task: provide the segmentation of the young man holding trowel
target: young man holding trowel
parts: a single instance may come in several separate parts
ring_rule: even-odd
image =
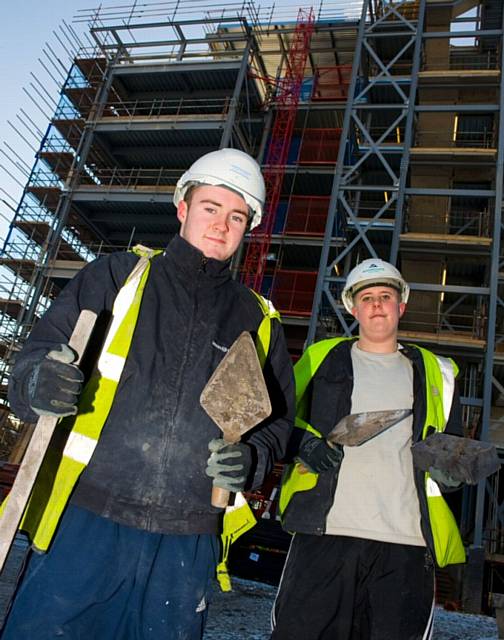
[[[280,503],[284,528],[295,533],[272,614],[273,640],[417,640],[431,638],[434,597],[434,562],[441,566],[465,561],[465,553],[455,521],[440,492],[459,485],[449,474],[431,467],[427,473],[414,468],[411,447],[434,430],[461,434],[461,412],[455,381],[457,369],[453,362],[418,347],[397,343],[398,323],[405,310],[410,288],[395,267],[379,259],[367,259],[355,267],[348,276],[342,296],[345,307],[359,321],[359,339],[336,338],[313,344],[295,366],[298,413],[292,441],[293,456],[296,460],[284,478]],[[392,410],[404,410],[404,417],[398,421]],[[382,420],[373,420],[378,410]]]
[[[266,190],[258,165],[249,155],[235,149],[223,149],[200,157],[180,179],[173,196],[181,229],[163,252],[115,253],[88,265],[70,282],[37,325],[17,359],[10,382],[10,403],[19,417],[30,422],[42,415],[68,416],[63,424],[70,433],[62,455],[51,449],[38,479],[50,472],[48,462],[60,462],[52,493],[45,495],[38,481],[22,526],[30,531],[35,547],[48,553],[33,553],[17,593],[1,639],[43,640],[56,637],[134,640],[147,639],[201,639],[207,611],[207,592],[217,564],[223,510],[211,506],[212,485],[235,492],[259,485],[276,460],[283,458],[292,423],[294,402],[292,369],[277,314],[264,300],[230,277],[229,262],[247,230],[260,223]],[[226,445],[219,429],[199,403],[201,392],[235,340],[244,331],[249,331],[262,358],[272,414],[234,444]],[[108,327],[94,371],[85,380],[67,343],[79,313],[84,307],[99,313],[98,327]]]

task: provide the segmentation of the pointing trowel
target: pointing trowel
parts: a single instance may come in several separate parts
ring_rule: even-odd
[[[388,410],[364,412],[347,415],[341,419],[326,437],[327,444],[332,445],[360,446],[398,423],[412,413],[412,409],[398,409],[396,410]],[[309,470],[300,462],[298,469],[300,473],[305,473]]]
[[[242,332],[232,345],[213,373],[199,397],[201,406],[223,432],[223,439],[228,443],[237,443],[241,436],[269,416],[272,410],[268,391],[266,386],[254,343],[249,332]],[[213,486],[211,505],[224,508],[228,505],[229,491]]]

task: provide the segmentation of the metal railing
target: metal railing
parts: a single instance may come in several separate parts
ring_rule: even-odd
[[[77,186],[92,186],[108,188],[123,188],[132,189],[144,187],[159,188],[174,186],[184,171],[183,169],[167,169],[162,167],[154,169],[147,169],[136,167],[125,169],[117,167],[87,167],[85,172],[80,175]],[[51,171],[39,168],[32,172],[28,186],[35,187],[62,189],[63,181]]]
[[[427,147],[432,148],[466,148],[495,149],[496,144],[494,131],[486,128],[479,130],[474,130],[470,131],[458,130],[455,132],[439,130],[428,130],[422,129],[416,131],[414,145],[415,148]]]
[[[73,155],[75,151],[73,147],[65,140],[56,136],[52,136],[45,139],[39,151],[39,154],[46,152],[47,153],[70,153]]]
[[[122,188],[126,189],[147,188],[155,189],[158,188],[166,190],[166,187],[174,187],[177,181],[185,170],[181,169],[169,169],[161,167],[156,169],[147,169],[136,167],[125,169],[117,167],[109,168],[94,168],[90,174],[81,175],[79,181],[79,185],[86,186],[93,186],[104,188]]]
[[[177,99],[155,98],[148,100],[120,101],[108,102],[105,107],[102,117],[155,118],[159,118],[165,116],[173,117],[214,114],[221,115],[226,115],[234,102],[230,97],[218,98],[192,99],[181,97]]]
[[[474,307],[469,309],[471,302],[463,305],[445,296],[444,303],[441,299],[441,292],[435,291],[425,291],[419,292],[412,290],[407,312],[402,319],[399,326],[399,331],[428,334],[437,339],[445,339],[465,341],[484,340],[486,336],[487,324],[486,310],[474,300]],[[328,300],[323,300],[321,311],[321,320],[331,335],[341,335],[343,328]],[[331,293],[338,308],[344,314],[346,313],[341,300],[343,285],[338,283],[331,283]],[[352,325],[350,317],[347,322]],[[419,295],[423,296],[420,303]]]
[[[496,144],[494,129],[492,125],[479,128],[465,129],[460,125],[456,130],[454,118],[446,129],[428,130],[420,127],[416,129],[413,147],[448,148],[461,148],[465,147],[476,148],[495,148]],[[397,127],[388,131],[389,127],[376,126],[371,123],[367,130],[372,140],[376,142],[386,133],[385,137],[379,143],[378,148],[402,149],[405,135],[404,127]],[[359,147],[368,147],[370,143],[363,135],[361,131],[355,128],[355,139]],[[453,105],[454,115],[457,109],[457,105]]]
[[[409,310],[401,321],[398,329],[413,332],[426,333],[440,337],[444,336],[454,338],[484,340],[486,333],[487,319],[483,312],[476,308],[471,311],[460,310],[456,307],[450,312],[448,302],[440,303],[441,294],[437,292],[422,292],[424,302],[421,306],[415,304],[415,291],[412,291],[409,306]]]
[[[192,99],[181,97],[176,99],[160,98],[153,98],[148,100],[114,101],[107,102],[103,110],[102,118],[154,118],[167,117],[174,118],[201,115],[220,115],[225,116],[234,103],[230,97],[218,98]],[[55,120],[67,119],[71,120],[82,116],[73,105],[62,104],[57,107],[54,116]]]
[[[458,207],[453,207],[444,211],[440,211],[428,212],[423,209],[412,211],[411,202],[405,213],[405,232],[421,232],[440,233],[450,235],[464,235],[488,238],[491,236],[490,225],[490,213],[486,210],[475,210]]]
[[[33,170],[30,176],[27,186],[39,187],[56,188],[61,189],[63,185],[62,180],[56,175],[51,171],[41,168],[37,168]]]
[[[455,48],[451,47],[448,55],[444,60],[440,60],[438,56],[430,58],[426,54],[424,49],[421,67],[421,71],[425,71],[458,70],[462,71],[467,70],[497,70],[499,62],[497,50],[489,50],[482,53],[477,47],[463,48]]]
[[[30,261],[37,262],[40,258],[43,250],[41,246],[34,242],[26,241],[26,239],[20,239],[9,242],[8,247],[4,248],[0,255],[0,261],[12,261],[13,263],[16,261]]]

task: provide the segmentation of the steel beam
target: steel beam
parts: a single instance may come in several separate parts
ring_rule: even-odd
[[[225,71],[234,71],[238,73],[240,69],[240,62],[226,61],[220,62],[210,61],[200,62],[184,62],[179,64],[173,63],[169,64],[151,63],[136,63],[132,65],[118,64],[110,68],[114,77],[123,76],[149,74],[170,74],[191,73],[201,71],[212,73],[219,73]]]
[[[499,122],[496,171],[495,177],[494,222],[493,241],[489,277],[489,285],[490,293],[488,309],[488,319],[487,346],[484,364],[483,389],[483,406],[481,424],[480,438],[483,442],[488,440],[492,403],[493,377],[499,278],[499,267],[501,247],[504,168],[504,128],[501,117],[504,113],[504,51],[502,34],[504,29],[504,10],[502,16],[500,51],[500,98],[499,103],[501,118]],[[474,522],[474,537],[469,556],[469,563],[473,565],[473,560],[484,556],[483,539],[486,497],[486,481],[481,481],[477,486],[476,506]],[[479,612],[481,608],[483,589],[483,573],[475,572],[473,580],[467,586],[465,604],[468,611]]]
[[[325,280],[327,275],[330,244],[332,240],[340,189],[344,168],[345,153],[348,140],[353,107],[352,98],[356,93],[357,83],[361,62],[364,34],[366,26],[366,18],[370,0],[363,0],[362,9],[352,66],[352,71],[348,94],[349,98],[346,103],[340,145],[335,170],[325,229],[324,242],[322,248],[313,300],[312,309],[307,335],[306,344],[310,345],[314,340],[317,328]]]
[[[240,95],[245,81],[249,63],[249,58],[251,47],[251,43],[249,39],[244,50],[241,62],[230,103],[225,124],[220,143],[220,149],[232,146],[232,135],[235,124]],[[244,151],[248,151],[248,149],[244,149]]]

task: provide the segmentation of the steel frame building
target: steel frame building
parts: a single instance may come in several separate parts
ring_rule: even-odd
[[[322,337],[354,333],[356,327],[341,304],[340,295],[347,272],[363,258],[378,256],[397,264],[413,288],[408,311],[400,327],[401,337],[455,358],[459,365],[466,434],[503,446],[504,340],[502,225],[504,130],[499,124],[504,105],[503,64],[503,8],[500,0],[365,0],[353,3],[334,2],[285,16],[247,3],[213,14],[187,0],[169,14],[132,9],[99,10],[80,17],[90,23],[91,47],[79,47],[61,90],[60,101],[43,138],[0,256],[0,330],[1,386],[4,435],[21,428],[9,413],[5,390],[11,359],[35,322],[66,283],[90,258],[138,243],[162,248],[179,229],[171,197],[178,177],[202,153],[231,145],[249,152],[263,163],[270,203],[265,222],[247,240],[233,266],[235,274],[270,296],[281,312],[290,349],[295,359],[309,342]],[[455,579],[457,591],[453,597],[467,610],[479,612],[490,591],[504,591],[501,569],[504,557],[501,473],[465,492],[455,507],[469,552],[468,564]]]

